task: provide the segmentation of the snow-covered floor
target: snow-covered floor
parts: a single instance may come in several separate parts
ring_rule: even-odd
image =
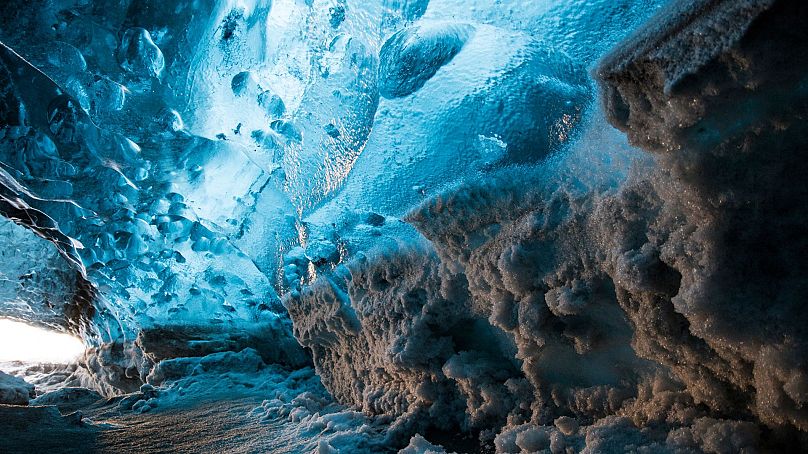
[[[256,399],[244,398],[234,401],[207,402],[186,408],[148,414],[110,415],[98,420],[96,424],[88,423],[78,424],[53,412],[51,407],[23,407],[1,406],[0,411],[3,417],[18,423],[0,425],[0,452],[63,452],[68,453],[107,452],[133,453],[170,451],[177,452],[295,452],[284,450],[277,450],[281,445],[274,441],[274,434],[248,414]],[[110,411],[108,406],[85,410],[88,416]]]
[[[116,453],[170,452],[200,453],[205,452],[254,453],[273,452],[282,453],[311,452],[311,440],[300,437],[298,424],[286,418],[267,419],[254,410],[261,407],[264,397],[256,393],[236,393],[235,396],[207,396],[200,399],[196,394],[189,394],[165,407],[142,413],[119,409],[120,398],[108,400],[102,399],[78,409],[82,416],[81,421],[77,416],[62,416],[52,407],[40,407],[0,406],[0,417],[4,422],[0,427],[0,452],[49,452],[84,453],[93,452]],[[75,407],[63,412],[68,415]],[[5,421],[16,421],[7,425]]]
[[[181,405],[144,414],[120,412],[111,404],[103,403],[82,409],[84,421],[76,424],[76,418],[58,415],[52,407],[40,407],[0,406],[0,419],[17,421],[15,424],[0,424],[0,452],[129,453],[160,452],[187,453],[266,453],[331,452],[327,444],[314,439],[301,436],[298,424],[283,418],[267,421],[253,411],[262,401],[261,396],[243,396],[235,398],[194,402],[193,396]],[[374,449],[357,447],[353,452],[384,452],[382,448]]]
[[[333,401],[310,368],[290,371],[277,366],[264,364],[253,349],[240,352],[225,352],[198,358],[179,358],[161,363],[150,379],[159,386],[144,385],[140,391],[128,395],[106,398],[91,389],[76,387],[60,388],[52,382],[65,376],[70,367],[3,363],[3,369],[44,386],[28,406],[0,405],[0,420],[14,422],[0,425],[0,453],[24,452],[109,453],[176,452],[280,453],[385,452],[392,450],[384,421],[376,421]]]
[[[261,396],[248,396],[227,400],[215,400],[196,402],[189,401],[184,405],[145,414],[107,414],[107,406],[88,413],[89,418],[96,417],[98,422],[106,427],[96,431],[94,438],[95,447],[101,452],[141,453],[146,452],[219,452],[252,453],[266,452],[291,453],[304,451],[306,441],[297,437],[292,423],[286,420],[279,420],[266,423],[251,411],[262,402]]]

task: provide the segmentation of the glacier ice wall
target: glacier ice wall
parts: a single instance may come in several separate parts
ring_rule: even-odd
[[[253,348],[267,362],[296,367],[312,362],[326,389],[339,401],[390,422],[390,443],[434,441],[456,431],[472,434],[500,451],[750,451],[760,446],[806,447],[804,9],[796,0],[8,0],[0,17],[0,212],[6,253],[0,266],[0,314],[81,334],[90,347],[83,364],[106,394],[134,390],[176,358]]]
[[[78,332],[93,347],[87,366],[105,375],[100,380],[129,390],[145,378],[151,363],[170,353],[153,342],[158,333],[178,333],[171,344],[223,337],[214,349],[233,345],[234,337],[250,343],[267,336],[280,344],[263,352],[265,358],[299,365],[306,357],[292,338],[289,320],[278,296],[307,283],[349,257],[380,244],[417,241],[417,233],[399,219],[417,204],[448,186],[511,165],[540,161],[570,141],[593,96],[585,67],[650,12],[622,3],[519,2],[507,5],[505,18],[494,1],[462,6],[453,2],[251,1],[186,2],[8,1],[0,23],[2,102],[2,215],[31,232],[16,231],[5,240],[43,238],[55,245],[51,264],[41,274],[54,288],[56,302],[27,301],[17,289],[3,314]],[[27,262],[7,265],[15,269],[33,266]],[[479,13],[456,16],[470,7]],[[589,36],[607,30],[606,39]]]
[[[287,301],[298,338],[312,350],[318,373],[336,397],[376,414],[395,415],[404,430],[467,430],[491,440],[498,452],[562,451],[566,448],[588,452],[754,452],[762,446],[797,449],[805,444],[805,260],[805,83],[804,34],[795,31],[808,19],[808,10],[798,2],[746,2],[696,1],[675,3],[602,60],[596,70],[608,121],[627,133],[630,142],[653,153],[653,161],[637,161],[623,183],[590,177],[594,152],[620,156],[621,140],[599,132],[602,120],[593,112],[581,135],[561,157],[536,167],[503,170],[478,181],[467,181],[427,200],[405,217],[430,243],[382,249],[353,260]]]
[[[65,317],[65,312],[82,311],[79,302],[75,299],[82,284],[82,276],[62,257],[54,244],[33,234],[28,230],[4,218],[0,223],[0,230],[3,242],[2,263],[0,270],[0,305],[3,315],[45,326],[66,329],[69,322],[76,319],[71,316]]]

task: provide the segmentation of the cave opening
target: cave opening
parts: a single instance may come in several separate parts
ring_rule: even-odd
[[[68,334],[31,325],[10,319],[0,318],[0,362],[50,363],[59,364],[66,364],[75,361],[85,350],[85,344],[78,338]]]

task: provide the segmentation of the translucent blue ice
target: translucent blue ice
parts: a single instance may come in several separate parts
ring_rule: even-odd
[[[117,1],[97,9],[87,2],[63,1],[29,4],[0,20],[0,84],[2,88],[0,143],[2,214],[22,227],[4,224],[2,241],[22,245],[14,257],[3,262],[0,275],[27,275],[42,266],[35,279],[50,301],[68,301],[77,292],[93,302],[87,307],[70,302],[42,311],[20,278],[0,288],[0,309],[17,317],[61,327],[60,312],[72,306],[92,322],[82,326],[91,341],[131,340],[141,328],[175,324],[239,326],[287,317],[278,297],[376,243],[415,234],[398,218],[441,189],[509,165],[540,162],[575,139],[576,127],[593,102],[593,88],[586,70],[604,51],[655,10],[658,2],[621,1],[365,0],[154,2],[142,9]]]

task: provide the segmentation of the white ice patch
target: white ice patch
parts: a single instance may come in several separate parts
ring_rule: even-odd
[[[19,361],[53,363],[68,363],[74,361],[86,348],[82,341],[76,337],[66,334],[40,328],[7,319],[0,319],[0,362],[7,361]]]

